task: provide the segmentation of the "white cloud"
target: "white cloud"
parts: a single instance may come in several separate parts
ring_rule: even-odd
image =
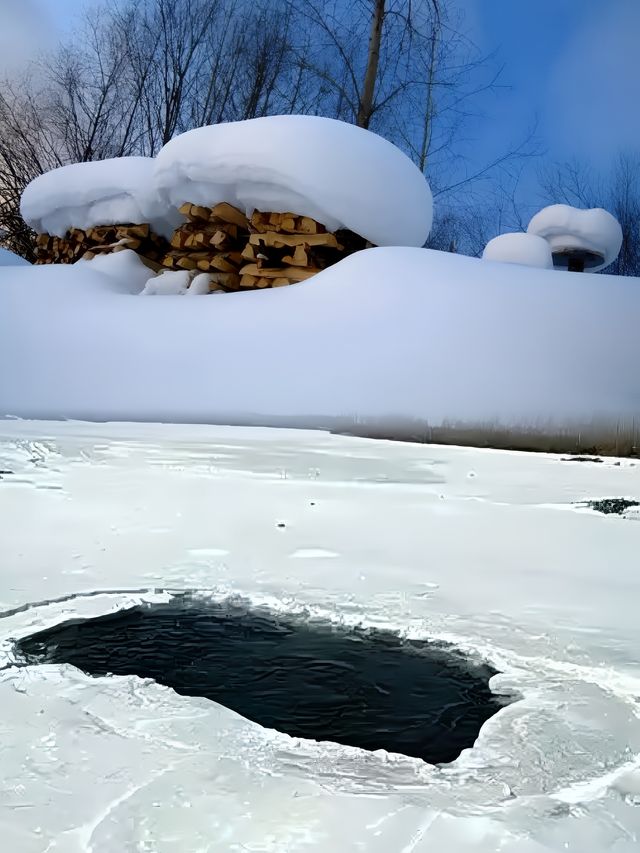
[[[640,33],[640,2],[636,0],[607,0],[596,7],[595,14],[589,16],[570,38],[566,51],[551,71],[547,118],[565,155],[587,157],[602,163],[622,149],[640,146],[640,111],[638,107],[640,92],[640,57],[638,37]]]

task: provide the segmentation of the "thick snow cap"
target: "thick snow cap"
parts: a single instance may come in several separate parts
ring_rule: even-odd
[[[537,235],[547,240],[551,248],[556,266],[567,266],[562,257],[568,252],[579,250],[599,257],[586,264],[591,272],[605,268],[617,258],[622,244],[622,232],[620,224],[611,214],[601,208],[581,209],[562,204],[556,204],[544,208],[533,216],[528,226],[527,233]]]
[[[284,115],[267,117],[203,127],[189,131],[169,141],[157,155],[155,170],[156,186],[166,202],[176,209],[185,201],[209,206],[225,200],[249,213],[255,209],[274,212],[292,212],[314,218],[332,231],[342,227],[352,230],[376,245],[422,246],[428,237],[432,221],[432,196],[427,181],[411,160],[390,142],[371,132],[337,120],[311,116]]]
[[[153,159],[144,157],[125,157],[73,164],[57,168],[34,179],[24,190],[21,201],[21,212],[24,219],[34,230],[62,237],[71,228],[87,229],[94,226],[127,223],[149,223],[162,234],[172,230],[163,219],[164,210],[152,183]]]
[[[533,234],[523,233],[507,233],[498,236],[489,241],[484,250],[482,257],[486,260],[510,263],[515,263],[538,268],[548,269],[553,267],[553,261],[550,246],[546,240]]]

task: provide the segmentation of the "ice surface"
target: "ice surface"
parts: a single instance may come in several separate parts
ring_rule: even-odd
[[[4,422],[0,424],[0,469],[0,520],[0,668],[0,728],[3,738],[0,825],[5,848],[23,853],[111,853],[115,850],[221,853],[359,853],[432,853],[632,853],[640,844],[640,682],[638,618],[640,522],[578,509],[575,501],[640,493],[638,461],[568,464],[559,457],[390,443],[291,431],[151,425]],[[142,601],[166,600],[168,590],[195,589],[220,601],[234,594],[288,615],[391,628],[409,636],[448,640],[502,670],[491,686],[523,696],[486,723],[474,747],[441,769],[408,758],[292,739],[249,722],[215,703],[184,697],[135,677],[93,679],[68,666],[12,667],[11,641],[62,621],[104,614]],[[182,305],[185,299],[133,301]]]
[[[153,159],[144,157],[125,157],[67,165],[50,171],[34,179],[24,190],[21,201],[21,213],[26,222],[36,231],[62,236],[72,227],[83,229],[100,225],[131,223],[150,223],[159,234],[170,234],[173,229],[172,215],[163,205],[153,186]]]
[[[544,208],[533,216],[528,226],[528,233],[542,237],[548,241],[553,252],[569,249],[583,249],[603,255],[604,261],[600,266],[594,267],[592,271],[605,268],[617,258],[622,244],[622,230],[617,220],[605,210],[598,208],[583,210],[563,204],[556,204]]]
[[[80,419],[224,422],[237,415],[326,418],[410,416],[439,423],[442,419],[515,422],[552,418],[561,425],[574,416],[591,422],[595,414],[618,416],[640,412],[640,389],[638,385],[640,293],[639,279],[585,274],[573,276],[413,248],[380,248],[359,252],[301,284],[283,288],[192,300],[170,295],[160,299],[136,299],[151,274],[130,251],[73,265],[0,268],[0,364],[13,366],[0,372],[0,414]]]
[[[547,269],[553,268],[553,260],[549,244],[546,240],[533,234],[521,233],[505,233],[494,238],[487,243],[482,256],[486,260],[510,263],[515,263],[538,268]]]
[[[157,187],[168,205],[176,208],[186,201],[209,206],[223,200],[251,212],[255,209],[278,212],[291,212],[312,217],[332,231],[344,226],[377,245],[421,246],[426,242],[432,222],[432,196],[425,178],[409,158],[390,142],[373,133],[340,121],[313,116],[286,115],[266,117],[194,129],[171,139],[157,155],[154,173]]]
[[[0,246],[0,266],[30,266],[29,262],[20,256]]]

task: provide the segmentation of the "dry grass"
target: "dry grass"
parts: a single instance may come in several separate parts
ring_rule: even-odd
[[[615,420],[597,419],[590,423],[570,423],[563,426],[553,422],[507,426],[497,423],[445,422],[437,426],[431,426],[428,422],[407,418],[361,419],[345,419],[343,423],[333,425],[331,431],[349,435],[433,444],[454,445],[536,452],[629,457],[640,457],[640,416]]]

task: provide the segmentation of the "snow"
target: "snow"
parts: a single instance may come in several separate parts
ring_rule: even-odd
[[[563,204],[556,204],[544,208],[532,217],[527,229],[528,233],[542,237],[549,242],[552,252],[559,252],[569,249],[583,249],[603,255],[603,263],[591,271],[603,269],[617,259],[622,243],[622,230],[617,220],[605,210],[598,208],[583,210]]]
[[[21,212],[24,219],[36,232],[62,236],[71,228],[85,229],[101,225],[132,223],[150,223],[158,233],[170,235],[175,227],[175,218],[163,205],[153,185],[153,159],[145,157],[124,157],[66,165],[48,172],[34,179],[24,190],[21,201]]]
[[[637,279],[602,275],[561,276],[558,272],[497,264],[430,250],[398,247],[371,249],[352,255],[300,285],[193,300],[168,295],[160,299],[137,299],[151,273],[130,251],[72,265],[0,268],[0,363],[13,367],[0,372],[0,414],[28,417],[209,422],[226,422],[241,416],[311,421],[395,415],[425,419],[436,425],[441,419],[514,422],[550,419],[564,426],[572,418],[637,415],[640,405],[636,366],[640,361],[637,319],[640,314],[640,287]]]
[[[633,853],[640,843],[640,682],[638,621],[640,522],[577,508],[574,503],[600,497],[640,495],[640,464],[630,460],[570,464],[552,456],[400,444],[293,431],[136,424],[90,424],[4,421],[0,431],[0,486],[0,730],[4,732],[2,766],[7,783],[0,805],[0,821],[5,847],[23,853],[110,853],[115,850],[289,853],[357,853],[452,851],[459,853]],[[450,641],[501,670],[491,688],[522,696],[485,723],[476,744],[452,764],[438,768],[404,757],[303,740],[266,730],[213,702],[183,696],[137,677],[91,678],[68,666],[14,667],[11,652],[12,640],[64,621],[108,613],[185,588],[219,600],[234,595],[293,616],[391,628],[406,635]],[[187,304],[170,297],[135,304]]]
[[[183,295],[188,292],[191,276],[188,271],[180,270],[182,271],[164,271],[159,274],[149,278],[146,283],[140,295]]]
[[[30,266],[29,262],[20,256],[0,246],[0,266]]]
[[[154,172],[156,186],[168,206],[176,208],[186,201],[209,206],[224,200],[250,213],[255,209],[277,212],[291,212],[312,217],[332,231],[342,227],[352,230],[376,245],[421,246],[427,241],[432,221],[432,197],[426,179],[409,158],[390,142],[371,132],[340,121],[313,116],[286,115],[266,117],[193,129],[170,140],[157,155]]]
[[[484,260],[494,261],[506,263],[515,263],[542,269],[553,269],[553,261],[551,251],[547,241],[533,234],[521,233],[505,233],[494,238],[487,243],[482,256]]]

